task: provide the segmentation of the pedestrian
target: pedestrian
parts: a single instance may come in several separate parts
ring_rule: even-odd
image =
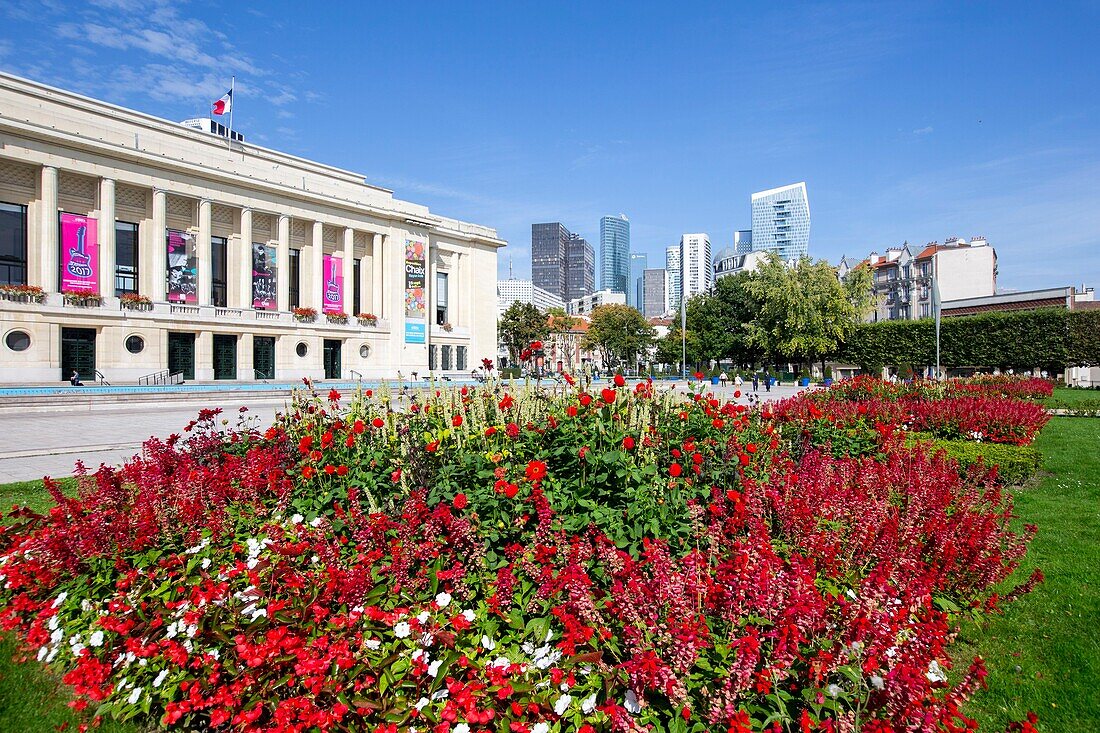
[[[759,378],[758,374],[754,372],[752,378],[753,391],[755,394],[758,390],[759,384]]]
[[[767,372],[764,376],[764,379],[766,391],[770,393],[770,391],[772,384],[772,377]]]
[[[727,383],[728,379],[728,375],[723,371],[721,373],[719,378],[722,386],[725,387]]]
[[[743,386],[743,380],[740,374],[738,372],[734,378],[734,382],[735,386],[739,389]]]
[[[76,370],[73,370],[69,379],[71,386],[83,386],[78,373]]]

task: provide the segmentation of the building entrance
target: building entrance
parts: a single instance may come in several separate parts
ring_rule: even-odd
[[[341,376],[341,363],[342,341],[333,339],[325,339],[323,345],[324,379],[339,379]]]
[[[195,334],[189,333],[169,332],[168,337],[168,369],[171,374],[181,373],[184,380],[195,380]]]
[[[234,380],[237,376],[237,337],[233,335],[221,334],[213,334],[213,367],[215,380]]]
[[[82,381],[95,382],[96,374],[96,329],[76,328],[61,328],[61,381],[68,381],[75,369]]]

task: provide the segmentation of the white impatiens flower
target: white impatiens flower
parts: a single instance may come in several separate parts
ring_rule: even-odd
[[[434,678],[438,675],[439,670],[443,660],[436,660],[429,665],[427,671],[428,675]]]
[[[641,712],[642,707],[638,697],[633,690],[628,690],[625,697],[624,704],[624,708],[631,714],[636,715]]]
[[[564,714],[572,701],[572,697],[567,694],[561,696],[554,704],[554,710],[556,714],[560,716]]]
[[[155,679],[153,683],[153,688],[159,688],[163,683],[169,674],[169,670],[164,668],[158,675]]]
[[[430,618],[430,613],[427,611],[423,611],[416,616],[417,620],[421,625],[425,624]]]
[[[483,634],[481,638],[481,644],[483,648],[487,651],[491,651],[495,649],[496,645],[495,641],[486,635]]]
[[[208,569],[212,563],[210,558],[203,558],[201,564],[201,568],[204,570]]]
[[[841,694],[842,690],[838,685],[834,683],[829,685],[826,689],[827,692],[831,697],[836,698]]]
[[[463,723],[459,723],[452,728],[453,733],[469,733],[470,729],[468,724]]]
[[[532,733],[548,733],[549,727],[547,723],[543,722],[539,722],[531,728]]]
[[[104,634],[102,630],[97,630],[92,633],[89,639],[89,646],[94,647],[99,647],[103,645],[104,639]]]
[[[320,526],[323,520],[319,515],[309,522],[311,527],[316,528]]]
[[[62,604],[66,600],[67,596],[67,592],[61,592],[53,602],[51,607],[56,608]]]
[[[928,670],[925,675],[930,682],[934,683],[947,681],[947,677],[944,671],[940,667],[936,660],[932,660],[929,665]]]
[[[871,676],[870,679],[871,684],[875,689],[880,691],[884,689],[884,679],[880,676],[876,674]]]
[[[304,521],[304,517],[299,513],[295,513],[291,518],[291,522],[295,525],[300,524]]]
[[[371,639],[364,642],[364,646],[369,650],[373,651],[379,649],[381,645],[381,640]]]
[[[395,636],[400,639],[408,637],[411,632],[411,627],[409,623],[402,621],[395,624],[393,628]]]
[[[421,711],[424,707],[428,705],[430,701],[427,697],[421,697],[415,705],[416,711]]]
[[[597,696],[595,692],[581,702],[581,709],[584,714],[590,714],[595,710],[596,706]]]
[[[127,702],[130,704],[136,704],[140,699],[143,688],[141,687],[135,687],[132,691],[128,698]]]
[[[421,635],[420,639],[420,643],[423,647],[427,648],[431,646],[434,641],[434,636],[430,633],[426,632]]]
[[[451,595],[445,592],[440,592],[435,598],[435,602],[437,606],[441,609],[447,607],[450,603],[452,599]]]
[[[461,614],[465,619],[468,622],[472,623],[475,619],[475,612],[470,609],[466,609],[461,612]]]
[[[44,646],[39,649],[37,656],[37,660],[40,662],[44,660],[49,652],[48,647]]]

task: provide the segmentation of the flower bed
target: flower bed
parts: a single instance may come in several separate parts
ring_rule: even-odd
[[[412,731],[556,731],[963,730],[968,723],[958,707],[982,684],[982,663],[952,671],[949,650],[962,617],[978,618],[1031,587],[1038,577],[1002,597],[991,590],[1015,568],[1030,536],[1010,530],[1011,507],[992,472],[960,472],[954,463],[881,433],[864,449],[839,458],[783,437],[794,416],[752,411],[699,393],[686,401],[617,378],[605,389],[533,398],[489,387],[423,393],[402,413],[391,411],[388,394],[299,396],[290,412],[264,431],[246,422],[222,433],[217,411],[204,411],[182,439],[152,440],[130,464],[83,477],[80,498],[64,499],[45,517],[22,511],[0,537],[0,625],[19,634],[39,660],[58,670],[89,711],[181,729]]]

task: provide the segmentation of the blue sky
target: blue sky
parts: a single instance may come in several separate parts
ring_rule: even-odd
[[[29,0],[0,6],[0,68],[167,118],[181,119],[203,113],[237,74],[236,126],[253,142],[364,173],[368,180],[442,214],[494,226],[511,245],[501,253],[500,271],[529,277],[530,223],[558,220],[597,243],[599,216],[624,212],[631,220],[634,249],[648,253],[653,267],[682,232],[707,231],[716,250],[731,242],[733,229],[748,228],[750,192],[807,180],[812,215],[811,256],[833,260],[901,243],[985,235],[997,249],[1003,290],[1100,282],[1100,4],[1091,2],[1021,3],[630,3],[174,2]]]

